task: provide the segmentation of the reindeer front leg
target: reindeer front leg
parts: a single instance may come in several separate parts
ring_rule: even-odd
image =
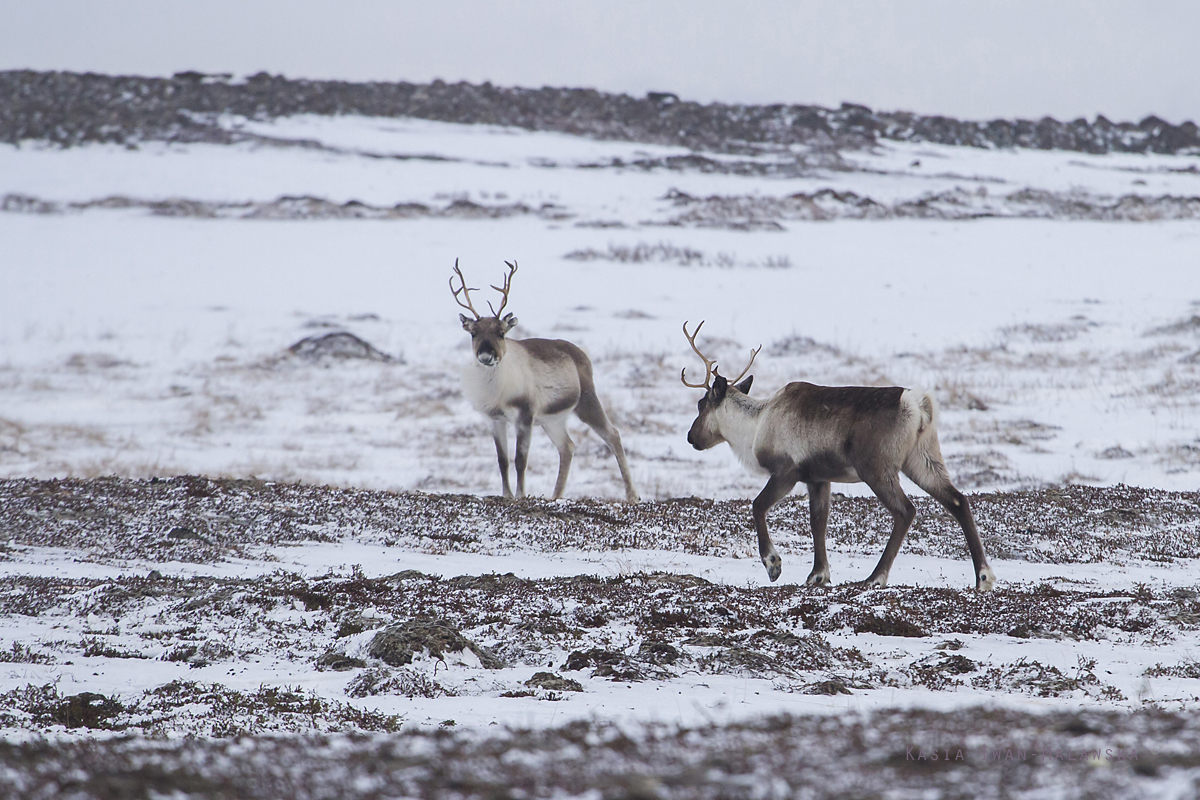
[[[507,444],[507,420],[502,416],[493,419],[492,431],[497,454],[498,464],[502,480],[502,491],[505,498],[511,499],[513,495],[510,486],[508,474],[509,458]]]
[[[753,502],[752,511],[758,537],[760,557],[772,582],[776,581],[781,573],[781,559],[775,549],[769,535],[766,523],[766,515],[770,508],[791,491],[797,481],[778,475],[772,475],[767,484]]]
[[[525,497],[525,474],[531,437],[532,423],[532,412],[523,409],[519,412],[516,424],[516,447],[515,464],[517,488],[516,497],[521,498]]]
[[[807,483],[810,511],[810,522],[813,540],[814,564],[812,571],[806,580],[806,586],[828,586],[830,582],[830,572],[826,549],[826,533],[830,504],[830,482]]]

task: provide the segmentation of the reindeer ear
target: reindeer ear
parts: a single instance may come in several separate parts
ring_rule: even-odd
[[[473,334],[476,320],[468,317],[464,314],[460,314],[460,320],[461,320],[463,329]]]
[[[504,334],[506,333],[514,328],[518,323],[518,321],[514,314],[510,312],[501,320]]]
[[[735,386],[738,390],[747,395],[749,394],[753,379],[752,375],[746,378]]]
[[[709,398],[713,404],[718,404],[725,398],[728,386],[727,378],[715,374],[712,386],[709,393]]]

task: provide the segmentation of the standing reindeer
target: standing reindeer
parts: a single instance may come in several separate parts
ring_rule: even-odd
[[[575,448],[566,428],[568,418],[572,411],[598,434],[615,455],[625,487],[627,502],[640,501],[633,484],[618,431],[610,424],[596,394],[590,360],[580,348],[564,340],[535,339],[509,340],[505,336],[518,322],[511,312],[501,317],[508,300],[512,277],[517,270],[516,262],[505,262],[509,269],[501,287],[491,286],[502,294],[499,310],[491,307],[492,317],[483,317],[474,309],[468,292],[478,290],[467,286],[456,260],[450,287],[458,305],[471,312],[472,318],[460,313],[463,328],[471,334],[474,359],[463,371],[464,392],[475,409],[490,418],[505,498],[513,498],[508,475],[508,422],[516,423],[516,497],[525,497],[525,472],[533,424],[541,425],[559,451],[560,461],[553,499],[562,497]],[[456,275],[460,286],[454,287]]]
[[[704,384],[688,383],[685,370],[680,376],[685,386],[707,390],[698,404],[698,415],[688,434],[688,442],[701,451],[726,441],[747,469],[771,476],[751,507],[762,561],[772,582],[781,574],[781,560],[771,541],[766,524],[767,511],[802,481],[808,489],[815,564],[805,584],[822,587],[831,581],[824,539],[830,505],[830,483],[865,482],[892,515],[894,527],[880,560],[863,585],[874,587],[886,586],[891,567],[916,513],[899,482],[901,471],[950,511],[962,528],[973,563],[977,590],[990,591],[996,583],[966,498],[951,484],[937,439],[935,403],[931,395],[899,387],[824,387],[802,382],[791,382],[766,401],[749,397],[753,375],[741,382],[761,348],[754,350],[744,371],[730,382],[718,375],[715,362],[705,357],[694,342],[703,322],[690,335],[684,322],[684,335],[707,368]]]

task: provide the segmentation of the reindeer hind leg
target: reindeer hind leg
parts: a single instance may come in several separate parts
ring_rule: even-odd
[[[925,434],[903,466],[904,474],[948,510],[963,530],[969,552],[972,559],[976,580],[976,590],[989,591],[994,588],[996,579],[987,561],[983,545],[967,498],[951,483],[936,435],[935,431]]]
[[[595,392],[585,388],[581,393],[579,401],[575,409],[576,414],[583,422],[591,427],[614,453],[625,486],[627,502],[637,503],[640,499],[634,486],[624,450],[622,446],[619,432],[611,425]]]
[[[525,475],[530,445],[533,419],[532,414],[528,409],[520,409],[516,425],[516,450],[514,463],[516,474],[516,498],[525,498]]]
[[[560,499],[564,491],[573,457],[575,446],[568,433],[566,425],[566,414],[551,418],[543,423],[543,428],[558,450],[560,457],[559,470],[554,490],[553,499]]]

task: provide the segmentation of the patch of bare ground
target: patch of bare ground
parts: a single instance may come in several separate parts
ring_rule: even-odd
[[[619,726],[601,721],[579,721],[557,728],[489,733],[409,730],[385,737],[338,736],[155,739],[139,737],[73,740],[0,741],[0,791],[10,796],[116,798],[171,796],[219,798],[289,797],[304,800],[313,798],[454,797],[466,798],[588,796],[622,798],[883,798],[1002,798],[1006,797],[1139,798],[1190,796],[1187,788],[1200,778],[1200,715],[1156,712],[1121,714],[1090,711],[1038,714],[973,707],[949,713],[898,710],[840,717],[773,717],[745,724],[715,724],[696,728]]]
[[[524,674],[491,673],[504,667],[553,669],[562,681],[664,681],[691,675],[728,675],[771,680],[778,691],[830,694],[893,687],[1081,697],[1123,702],[1124,696],[1098,676],[1094,659],[1066,672],[1028,657],[1009,662],[963,656],[959,636],[1109,642],[1153,646],[1200,630],[1200,590],[1193,588],[1121,591],[1064,590],[1048,584],[1002,587],[987,595],[959,589],[898,587],[864,592],[853,585],[818,591],[796,585],[749,587],[715,584],[694,576],[656,573],[612,577],[576,576],[533,580],[498,574],[441,577],[410,570],[374,579],[357,571],[314,578],[280,572],[248,579],[143,577],[67,579],[13,575],[0,579],[0,617],[38,619],[45,633],[4,655],[15,663],[73,663],[82,658],[143,659],[233,670],[267,657],[303,670],[345,672],[345,695],[525,696]],[[175,681],[120,699],[93,728],[202,735],[232,732],[379,730],[399,725],[283,686],[270,696]],[[69,701],[55,686],[31,684],[0,695],[0,726],[40,731],[74,727],[55,710]],[[903,644],[924,639],[923,653],[871,654],[835,643],[864,633]],[[459,671],[422,668],[449,661],[467,665]]]
[[[191,735],[221,737],[251,736],[267,732],[282,733],[327,733],[343,731],[370,731],[395,732],[403,726],[401,717],[362,710],[341,702],[327,700],[296,687],[262,686],[248,693],[216,684],[204,684],[193,681],[171,681],[125,701],[89,692],[65,696],[55,685],[29,686],[5,694],[0,709],[0,722],[6,726],[68,730],[81,729],[159,734],[184,729]]]
[[[328,542],[348,540],[435,552],[500,552],[527,548],[539,551],[653,549],[723,557],[744,557],[753,538],[749,502],[685,498],[636,504],[581,500],[551,502],[535,497],[512,503],[496,497],[388,492],[182,475],[176,478],[141,480],[116,478],[0,481],[0,531],[7,546],[69,547],[81,550],[81,558],[102,563],[123,563],[132,558],[203,563],[260,553],[269,546],[306,541]],[[989,553],[999,558],[1047,563],[1160,562],[1195,558],[1200,516],[1200,493],[1117,487],[1066,486],[1019,492],[976,494],[970,499]],[[890,531],[890,518],[875,499],[836,496],[828,525],[835,550],[875,554]],[[918,514],[904,551],[954,559],[962,557],[962,536],[953,519],[929,498],[914,498]],[[807,501],[794,496],[776,506],[769,518],[778,541],[794,552],[808,550]]]
[[[812,193],[798,193],[786,196],[741,195],[697,197],[673,188],[663,197],[676,212],[666,224],[677,226],[742,230],[782,230],[786,221],[825,221],[837,219],[928,219],[963,220],[996,217],[1119,221],[1136,222],[1200,217],[1200,197],[1168,196],[1151,197],[1133,194],[1113,197],[1027,188],[1004,195],[992,195],[983,186],[971,191],[959,187],[889,204],[848,190],[840,191],[828,188]],[[1060,341],[1072,333],[1061,331],[1041,331],[1058,339],[1035,338],[1035,341]]]
[[[564,207],[544,202],[538,209],[521,203],[482,205],[465,198],[454,198],[446,205],[440,208],[414,202],[403,202],[390,206],[376,206],[356,200],[339,203],[315,196],[281,196],[271,201],[238,202],[208,201],[179,198],[152,200],[122,196],[115,196],[84,202],[60,203],[22,195],[7,194],[0,199],[0,210],[22,213],[52,214],[80,212],[92,209],[143,209],[156,216],[191,217],[206,219],[230,218],[270,220],[359,219],[391,220],[421,218],[484,219],[499,219],[529,215],[549,220],[563,220],[573,216]],[[104,367],[116,366],[118,362],[93,365]]]
[[[714,555],[737,554],[750,540],[747,503],[686,500],[647,504],[507,502],[494,498],[373,492],[187,476],[169,480],[6,481],[0,484],[0,526],[10,560],[34,545],[73,549],[81,559],[125,565],[145,557],[147,572],[99,579],[10,574],[0,579],[0,615],[29,632],[0,659],[15,664],[72,664],[84,659],[148,660],[224,670],[271,658],[293,675],[313,670],[344,673],[347,699],[377,695],[527,697],[551,701],[600,681],[670,681],[692,675],[729,675],[770,681],[777,691],[833,695],[889,688],[1086,698],[1123,704],[1127,700],[1090,658],[1070,668],[1029,657],[1003,659],[979,648],[963,653],[963,639],[1054,640],[1156,648],[1200,631],[1200,586],[1134,587],[1120,591],[1062,588],[1062,581],[1003,585],[986,595],[963,589],[899,586],[867,591],[850,584],[819,590],[798,585],[734,586],[687,575],[658,573],[525,579],[509,573],[442,577],[409,570],[372,578],[357,570],[311,577],[280,571],[251,578],[165,577],[150,567],[162,561],[211,562],[300,541],[361,541],[397,545],[397,561],[414,546],[430,552],[650,548]],[[995,557],[1053,563],[1193,559],[1198,511],[1194,493],[1075,486],[1036,492],[974,496],[973,501]],[[63,695],[56,686],[31,684],[0,694],[0,726],[54,732],[86,712],[104,730],[203,735],[392,730],[400,722],[280,685],[255,692],[176,680],[127,697]],[[877,552],[889,522],[874,500],[838,498],[834,501],[837,549]],[[908,550],[959,558],[962,532],[923,502]],[[808,513],[794,498],[775,516],[795,544]],[[1152,676],[1188,677],[1191,667],[1169,663]],[[531,685],[527,669],[550,673]],[[447,660],[463,667],[437,671]]]
[[[761,261],[739,259],[734,253],[718,252],[714,257],[688,246],[678,246],[661,241],[656,243],[640,242],[633,246],[610,243],[604,252],[593,248],[579,249],[565,254],[563,258],[581,261],[606,261],[624,263],[665,263],[693,267],[714,267],[728,269],[736,267],[762,267],[774,269],[785,269],[793,266],[787,254],[770,256]]]

